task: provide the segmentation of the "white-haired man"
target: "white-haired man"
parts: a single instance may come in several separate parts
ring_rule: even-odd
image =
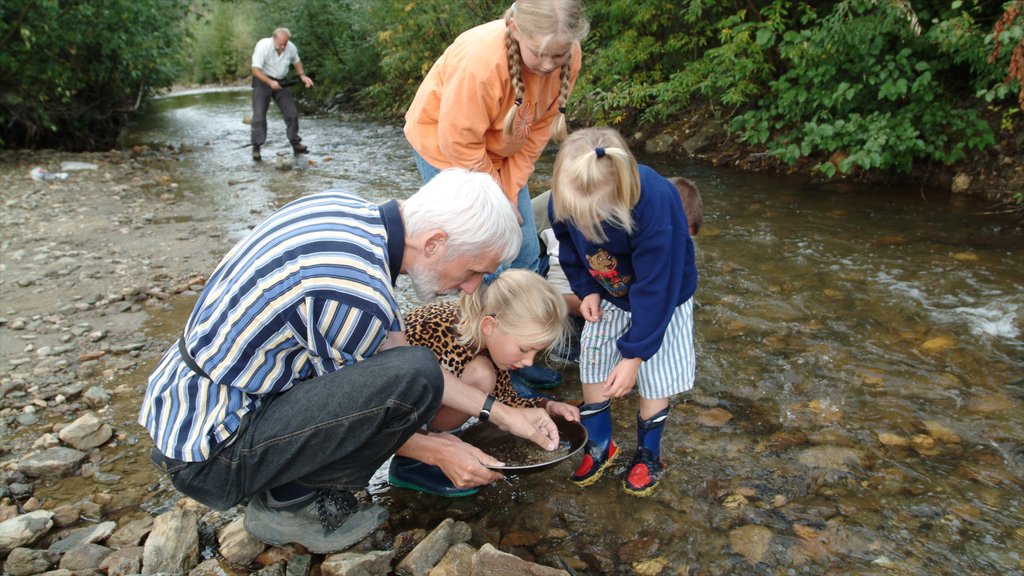
[[[306,74],[295,44],[290,41],[291,32],[286,28],[276,28],[271,37],[260,39],[254,48],[251,67],[253,79],[251,134],[252,156],[254,160],[262,160],[261,148],[266,139],[267,131],[266,117],[271,98],[275,101],[286,124],[286,135],[296,155],[308,152],[308,148],[302,143],[299,134],[298,113],[294,98],[289,88],[281,85],[288,73],[290,65],[294,67],[299,76],[299,80],[308,88],[313,86],[313,80]]]
[[[418,293],[430,297],[452,290],[475,291],[486,275],[518,253],[521,232],[513,209],[489,175],[451,168],[404,201],[377,205],[336,189],[288,203],[257,226],[226,255],[211,276],[177,343],[170,347],[151,376],[139,419],[154,439],[153,459],[180,492],[215,508],[227,509],[249,498],[245,526],[255,537],[275,545],[296,542],[319,554],[346,549],[372,531],[387,515],[380,506],[358,503],[352,493],[365,488],[374,472],[395,452],[441,467],[459,485],[484,485],[502,476],[484,466],[499,464],[494,458],[450,435],[416,434],[442,404],[486,419],[549,450],[557,447],[558,431],[544,410],[506,407],[442,370],[430,350],[407,345],[394,285],[400,273],[409,275]]]

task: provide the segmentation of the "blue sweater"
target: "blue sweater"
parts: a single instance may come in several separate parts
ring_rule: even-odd
[[[549,201],[549,209],[553,230],[559,242],[559,261],[567,276],[573,291],[581,299],[594,293],[631,314],[631,326],[616,344],[624,357],[647,360],[659,350],[666,328],[676,308],[692,297],[697,287],[697,272],[694,257],[694,245],[688,231],[688,223],[679,193],[669,181],[647,166],[639,165],[641,195],[632,212],[634,224],[632,236],[606,222],[601,225],[608,240],[601,243],[591,243],[573,226],[565,221],[555,221]]]

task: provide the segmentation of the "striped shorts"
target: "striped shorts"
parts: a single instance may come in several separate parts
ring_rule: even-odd
[[[642,363],[637,376],[637,385],[641,396],[646,399],[657,399],[666,398],[690,390],[693,386],[695,375],[695,353],[693,335],[693,302],[691,298],[675,309],[660,346],[655,355]],[[601,306],[602,313],[601,320],[596,323],[587,322],[581,336],[580,379],[585,384],[604,383],[611,371],[622,358],[616,342],[630,328],[632,315],[607,301],[602,301]]]

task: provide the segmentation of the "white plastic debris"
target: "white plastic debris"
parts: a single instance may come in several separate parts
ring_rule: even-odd
[[[41,167],[35,167],[30,171],[30,175],[33,180],[40,181],[63,180],[68,178],[68,173],[64,172],[52,173]]]

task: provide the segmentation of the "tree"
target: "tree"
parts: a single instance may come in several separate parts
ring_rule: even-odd
[[[0,6],[0,79],[0,144],[9,147],[51,147],[71,150],[110,148],[133,111],[159,88],[169,86],[179,73],[185,38],[183,23],[190,7],[186,0],[5,0]]]

